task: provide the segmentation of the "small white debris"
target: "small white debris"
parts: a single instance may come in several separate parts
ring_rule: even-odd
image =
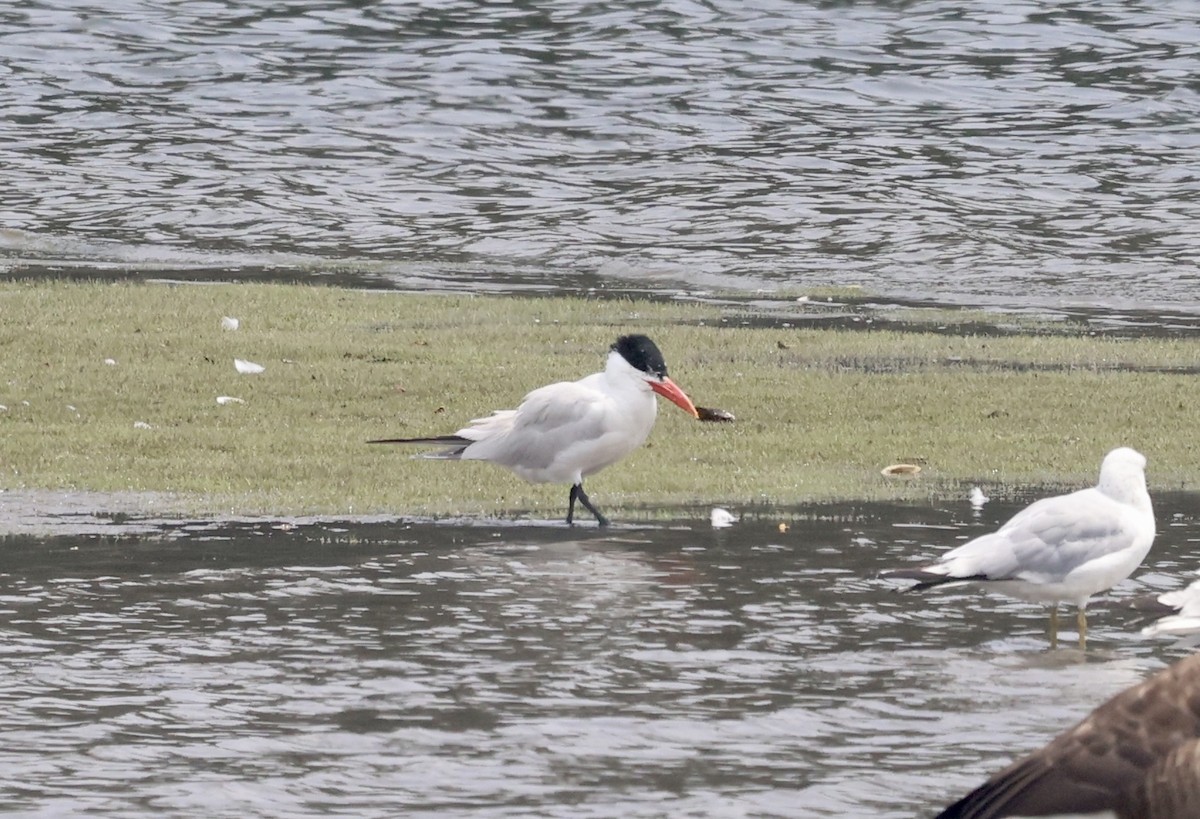
[[[240,321],[236,317],[224,316],[221,320],[221,328],[228,331],[234,331],[238,330],[240,326]]]
[[[880,473],[886,477],[909,476],[915,476],[921,472],[921,468],[919,465],[906,463],[900,463],[887,466]]]
[[[237,371],[242,374],[258,374],[264,372],[265,367],[259,364],[245,360],[239,359],[235,359],[234,363]]]
[[[218,404],[223,406],[233,404],[244,404],[245,402],[243,399],[231,396],[219,396],[215,399]]]
[[[710,521],[713,528],[726,528],[731,526],[738,521],[738,518],[727,510],[722,508],[714,508],[711,512],[710,517]]]
[[[133,425],[134,429],[140,429],[149,430],[153,428],[149,423],[142,421],[135,421]]]
[[[969,499],[972,508],[977,511],[981,509],[990,499],[979,486],[974,486],[970,492]]]
[[[117,362],[115,359],[111,358],[104,359],[104,364],[108,366],[116,366]]]
[[[807,296],[801,296],[796,299],[796,303],[803,304],[809,302],[810,298]]]
[[[8,409],[7,405],[4,405],[0,404],[0,411],[8,411]]]
[[[72,412],[77,414],[78,412],[77,408],[73,405],[67,404],[66,409]]]

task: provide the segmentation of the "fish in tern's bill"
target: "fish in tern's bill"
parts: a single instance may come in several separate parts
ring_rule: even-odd
[[[645,335],[622,335],[611,347],[604,370],[572,382],[556,382],[528,393],[516,410],[500,410],[476,420],[453,434],[433,437],[379,439],[368,443],[445,445],[449,448],[419,457],[438,459],[487,461],[505,467],[532,483],[570,483],[567,524],[573,523],[576,500],[594,516],[602,527],[609,523],[584,492],[582,480],[628,455],[648,438],[657,414],[656,392],[697,418],[698,411],[688,396],[668,376],[666,363],[656,344]]]

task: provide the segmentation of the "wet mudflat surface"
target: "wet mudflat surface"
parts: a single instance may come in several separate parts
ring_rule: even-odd
[[[543,522],[356,520],[173,522],[122,519],[83,533],[44,537],[11,534],[0,543],[0,733],[0,779],[8,809],[27,814],[338,816],[912,816],[930,813],[1018,754],[1039,745],[1106,698],[1184,652],[1137,634],[1145,620],[1122,602],[1139,593],[1183,584],[1199,566],[1200,526],[1193,497],[1156,497],[1160,536],[1143,569],[1092,609],[1090,647],[1047,649],[1042,608],[962,589],[906,595],[876,575],[915,554],[930,556],[1009,517],[1017,506],[992,502],[977,516],[965,501],[937,505],[843,505],[779,511],[713,531],[706,519],[620,524],[607,531]]]

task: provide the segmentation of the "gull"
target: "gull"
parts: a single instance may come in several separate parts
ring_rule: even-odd
[[[1167,592],[1157,596],[1156,601],[1166,610],[1172,613],[1159,619],[1142,630],[1144,636],[1171,636],[1183,638],[1193,637],[1200,634],[1200,579],[1183,588]]]
[[[1117,694],[1042,748],[1011,764],[938,815],[937,819],[995,819],[999,817],[1095,814],[1104,811],[1121,819],[1182,819],[1200,816],[1200,713],[1194,705],[1200,700],[1200,655],[1192,655]]]
[[[1110,451],[1102,462],[1099,481],[1095,487],[1039,500],[1014,516],[997,531],[972,540],[948,552],[932,565],[888,572],[883,576],[920,581],[911,588],[920,590],[944,584],[975,582],[1016,598],[1051,604],[1049,633],[1052,645],[1057,645],[1057,609],[1060,601],[1076,604],[1080,647],[1086,646],[1086,604],[1089,598],[1128,577],[1144,559],[1155,537],[1154,515],[1145,481],[1145,456],[1130,448],[1122,447]]]
[[[699,413],[689,397],[670,379],[661,351],[647,335],[623,335],[611,345],[604,370],[572,382],[556,382],[528,393],[516,410],[501,410],[476,420],[453,434],[433,437],[378,439],[367,443],[449,445],[448,449],[418,457],[437,459],[488,461],[507,468],[531,483],[571,483],[566,523],[572,525],[576,500],[593,515],[601,527],[610,521],[594,506],[583,489],[583,479],[620,460],[642,444],[653,428],[657,411],[656,392],[697,418]]]

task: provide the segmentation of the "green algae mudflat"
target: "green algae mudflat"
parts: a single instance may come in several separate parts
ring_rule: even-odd
[[[368,438],[447,433],[490,410],[514,407],[528,390],[552,381],[574,379],[603,367],[607,347],[620,333],[645,332],[659,342],[674,378],[699,405],[727,410],[735,423],[700,423],[664,403],[649,444],[588,481],[589,494],[614,519],[653,516],[656,509],[689,504],[751,505],[960,496],[966,484],[981,483],[993,497],[1024,485],[1081,485],[1093,482],[1103,455],[1117,444],[1134,446],[1148,455],[1151,489],[1196,489],[1200,472],[1200,341],[1188,338],[1113,338],[1066,331],[976,335],[911,328],[905,332],[765,326],[717,306],[619,299],[482,297],[356,291],[300,285],[16,282],[0,285],[0,431],[0,489],[173,493],[193,513],[299,514],[312,513],[563,517],[567,487],[533,486],[490,464],[412,460],[404,448],[368,446]],[[898,461],[922,466],[917,477],[885,478],[879,470]],[[235,358],[263,365],[259,374],[238,373]],[[239,330],[223,329],[222,316],[237,317]]]

